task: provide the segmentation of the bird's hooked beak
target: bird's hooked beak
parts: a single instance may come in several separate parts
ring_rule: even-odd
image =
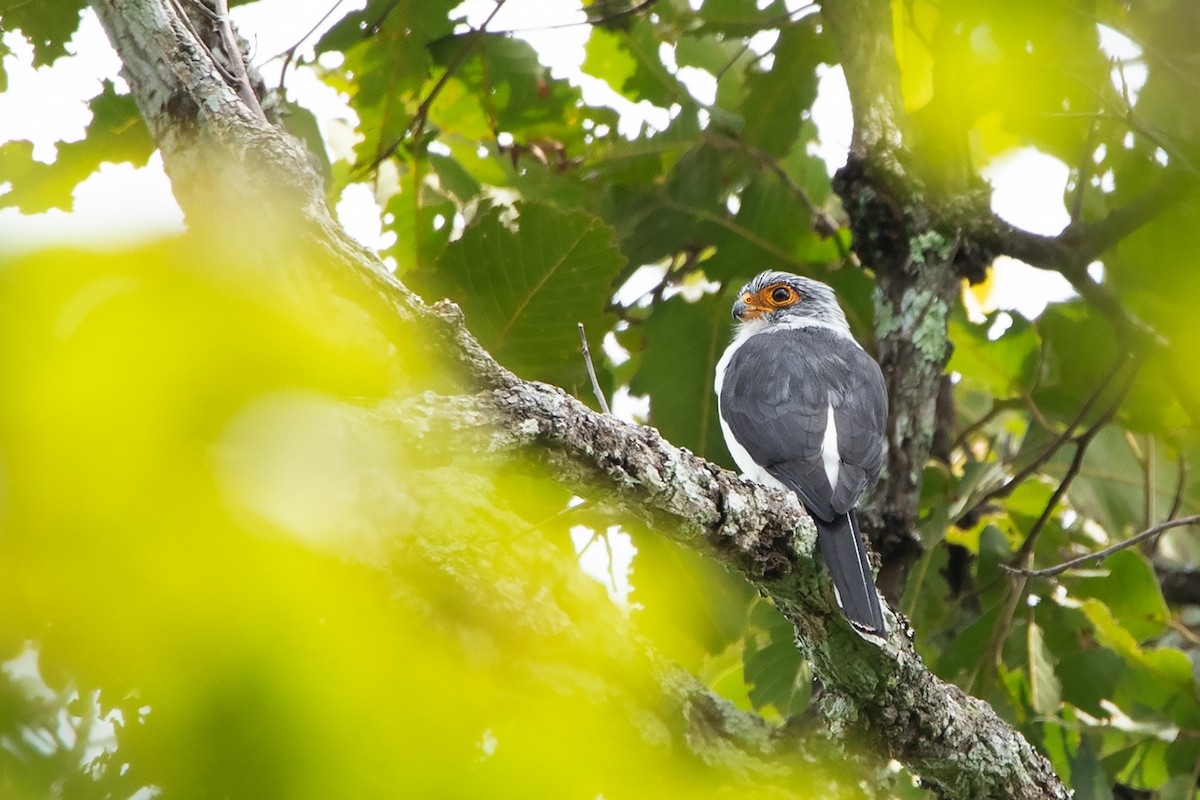
[[[748,301],[752,296],[748,293],[743,293],[734,303],[732,309],[732,315],[735,321],[744,323],[762,316],[763,310],[755,305],[751,305]]]

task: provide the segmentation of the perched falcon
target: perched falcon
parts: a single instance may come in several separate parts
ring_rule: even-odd
[[[732,309],[739,324],[735,338],[717,364],[715,382],[722,428],[732,457],[747,477],[796,492],[817,526],[819,548],[832,577],[839,605],[850,622],[863,633],[886,637],[886,627],[855,512],[857,501],[878,480],[884,455],[887,396],[881,369],[854,339],[832,289],[824,283],[787,273],[764,271],[744,286]]]

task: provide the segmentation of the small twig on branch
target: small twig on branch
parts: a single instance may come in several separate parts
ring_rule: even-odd
[[[593,391],[600,405],[602,412],[607,415],[611,414],[609,406],[599,383],[590,352],[583,323],[577,323],[581,344],[581,350],[591,382]]]
[[[1179,450],[1177,457],[1177,479],[1171,507],[1167,515],[1167,519],[1172,519],[1177,517],[1182,507],[1187,482],[1188,472],[1188,462],[1182,450]]]
[[[1016,568],[1005,565],[1000,565],[1006,570],[1012,573],[1029,577],[1049,577],[1058,575],[1072,568],[1091,561],[1099,561],[1116,552],[1129,547],[1172,528],[1200,523],[1200,514],[1165,521],[1116,544],[1090,554],[1071,559],[1056,566],[1037,570]]]

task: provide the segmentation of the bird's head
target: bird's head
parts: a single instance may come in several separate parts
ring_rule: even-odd
[[[785,272],[767,271],[761,273],[742,287],[732,310],[734,319],[748,327],[763,327],[780,324],[818,324],[827,326],[848,334],[849,326],[832,288],[822,282]]]

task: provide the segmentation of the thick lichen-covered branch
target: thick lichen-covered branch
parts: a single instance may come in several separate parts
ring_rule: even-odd
[[[773,600],[796,629],[798,644],[813,664],[826,690],[823,710],[831,727],[865,737],[880,751],[900,760],[946,797],[1064,798],[1067,792],[1046,761],[986,704],[939,680],[924,667],[904,629],[894,629],[889,643],[881,648],[857,636],[836,610],[822,569],[813,558],[814,530],[792,495],[743,480],[667,442],[655,431],[596,413],[554,386],[520,381],[514,385],[469,396],[444,397],[430,393],[380,411],[394,416],[398,429],[419,440],[470,448],[488,458],[505,458],[517,453],[533,456],[573,490],[630,514],[637,515],[680,543],[703,551],[739,572]]]

